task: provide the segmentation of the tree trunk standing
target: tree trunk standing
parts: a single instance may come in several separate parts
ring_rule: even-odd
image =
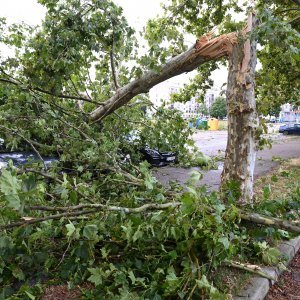
[[[224,192],[224,196],[228,195],[228,191],[231,190],[239,203],[251,203],[253,196],[253,177],[257,146],[256,143],[255,132],[258,122],[256,107],[256,102],[254,92],[255,85],[254,81],[256,61],[256,43],[254,40],[250,41],[249,39],[245,41],[245,36],[241,34],[240,40],[237,44],[233,45],[233,51],[229,58],[229,70],[227,86],[228,127],[228,136],[224,167],[222,174],[221,185],[221,191]],[[255,16],[251,14],[248,19],[246,33],[251,31],[255,24]]]

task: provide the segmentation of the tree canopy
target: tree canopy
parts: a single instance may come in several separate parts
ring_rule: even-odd
[[[221,118],[221,119],[227,116],[227,112],[226,101],[223,97],[217,97],[212,105],[210,109],[210,115],[215,118]]]

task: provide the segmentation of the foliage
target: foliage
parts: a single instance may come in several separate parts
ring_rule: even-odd
[[[258,200],[255,208],[260,211],[267,215],[273,216],[280,217],[291,220],[299,218],[300,200],[300,186],[298,181],[291,180],[291,178],[298,178],[300,174],[299,169],[299,163],[294,165],[293,166],[293,162],[286,162],[281,160],[281,167],[277,173],[267,177],[262,177],[257,183],[259,191],[257,192],[259,201]],[[279,161],[279,158],[276,159]]]
[[[58,161],[47,168],[41,163],[30,163],[19,170],[11,166],[0,175],[0,227],[2,231],[0,238],[0,298],[31,299],[40,294],[44,283],[68,283],[72,286],[89,281],[96,288],[85,292],[92,298],[119,299],[156,299],[176,297],[183,298],[207,295],[214,299],[224,299],[225,295],[214,286],[212,272],[226,259],[251,257],[255,261],[269,251],[269,245],[261,244],[248,228],[241,225],[235,205],[224,207],[216,193],[208,194],[201,188],[192,186],[201,176],[194,173],[185,191],[175,185],[165,191],[152,176],[146,163],[141,163],[137,148],[146,145],[168,151],[176,151],[182,164],[188,166],[193,163],[214,165],[207,157],[194,152],[190,137],[191,131],[180,116],[162,108],[149,115],[150,102],[147,94],[138,96],[101,122],[90,122],[89,113],[108,99],[122,86],[140,76],[145,69],[159,71],[160,64],[187,48],[183,38],[186,32],[199,37],[218,25],[221,33],[241,26],[231,21],[232,10],[241,11],[236,1],[194,1],[176,0],[168,2],[161,17],[148,22],[143,35],[148,43],[147,54],[140,54],[134,30],[128,24],[120,7],[108,0],[69,1],[39,0],[48,10],[42,26],[35,28],[22,24],[6,25],[5,20],[0,20],[1,42],[15,51],[10,58],[1,57],[0,80],[0,126],[7,150],[33,151],[37,154],[56,157]],[[212,83],[208,77],[218,64],[214,62],[198,68],[199,73],[179,95],[174,95],[173,100],[185,102],[195,95],[202,101],[204,92]],[[287,59],[287,65],[294,68],[296,60],[295,31],[290,37],[281,22],[277,28],[287,40],[292,38],[287,48],[293,55]],[[164,210],[152,209],[136,213],[126,213],[131,209],[147,204],[159,205],[179,201],[181,205]],[[270,62],[268,54],[279,54],[278,48],[266,46],[261,55],[264,66]],[[273,26],[266,17],[266,25],[256,36],[263,37],[265,28]],[[139,139],[131,141],[127,138],[137,131]],[[234,182],[229,200],[235,202]],[[86,205],[81,209],[73,209],[78,205]],[[261,99],[265,98],[261,87]],[[130,153],[130,159],[123,158]]]
[[[237,230],[229,220],[234,220],[237,216],[231,211],[226,212],[216,196],[208,198],[203,195],[204,191],[190,188],[190,192],[184,194],[177,199],[182,202],[182,209],[152,212],[131,215],[109,212],[96,212],[92,218],[87,220],[80,218],[61,218],[57,220],[46,220],[36,225],[30,225],[7,230],[1,237],[2,295],[6,297],[13,291],[16,281],[25,282],[42,278],[49,280],[54,276],[58,281],[58,276],[63,280],[72,280],[76,285],[87,280],[95,285],[95,296],[109,298],[121,297],[126,293],[132,297],[142,293],[146,297],[165,297],[182,293],[186,295],[197,281],[200,291],[204,288],[197,280],[204,280],[205,261],[210,262],[211,266],[218,266],[223,258],[234,255],[239,247],[237,243],[229,244],[229,237],[232,242],[236,237]],[[32,217],[41,217],[46,215],[42,212],[34,211],[29,207],[51,204],[45,197],[45,191],[58,188],[54,184],[46,185],[36,177],[37,182],[27,192],[19,191],[18,196],[22,195],[22,210],[16,205],[12,208],[6,206],[5,212],[2,212],[3,224],[7,224],[8,218],[12,221],[28,215],[29,211]],[[67,205],[75,200],[70,193],[70,177],[64,175],[65,190],[60,197],[60,205]],[[124,193],[117,201],[130,207],[146,201],[139,198],[137,190],[129,199]],[[12,173],[13,178],[20,180],[22,187],[34,175],[29,173],[18,176]],[[148,193],[150,198],[156,196],[156,203],[165,202],[163,195],[159,198],[158,191],[156,187],[154,191]],[[212,205],[217,210],[213,215],[201,205]],[[6,175],[0,178],[2,187],[8,185]],[[8,201],[5,197],[5,189],[2,188],[2,205]],[[229,236],[225,228],[234,233]],[[197,260],[201,256],[201,265]],[[42,184],[44,192],[40,192]]]
[[[47,181],[39,174],[30,172],[18,174],[13,168],[0,176],[1,198],[1,227],[23,219],[29,221],[35,218],[45,218],[36,224],[6,228],[0,238],[2,298],[7,298],[17,290],[21,300],[27,293],[38,295],[41,289],[29,287],[31,282],[39,283],[68,281],[76,285],[89,281],[96,287],[88,292],[95,297],[103,297],[109,299],[118,299],[123,297],[141,299],[147,298],[186,297],[190,294],[197,298],[204,293],[226,298],[212,283],[211,271],[220,266],[225,259],[238,259],[243,260],[249,257],[256,261],[260,256],[266,264],[276,263],[279,258],[277,251],[261,240],[251,227],[240,226],[238,212],[235,206],[224,207],[216,192],[208,195],[204,188],[195,188],[194,185],[199,179],[200,174],[194,173],[189,182],[187,191],[172,195],[173,200],[181,203],[181,207],[130,214],[123,212],[99,210],[92,211],[89,218],[85,218],[85,210],[81,209],[79,214],[62,216],[56,219],[50,217],[59,212],[59,207],[69,207],[84,202],[84,196],[92,200],[96,196],[91,194],[91,190],[81,189],[78,181],[74,192],[74,176],[63,174],[63,184],[59,186],[54,178]],[[146,186],[145,192],[138,188],[133,188],[120,194],[111,194],[110,204],[134,207],[151,202],[159,204],[168,201],[168,197],[159,185]],[[20,198],[20,204],[11,202],[5,192],[10,189],[10,180],[19,182],[20,189],[13,192]],[[57,193],[56,200],[48,199],[48,195]],[[48,212],[41,208],[48,207]]]
[[[188,253],[192,244],[197,244],[205,238],[197,235],[197,228],[193,236],[189,232],[191,223],[186,221],[195,211],[195,197],[191,194],[186,194],[183,199],[183,211],[162,213],[162,212],[146,215],[123,216],[119,214],[110,214],[102,217],[98,215],[94,220],[87,223],[82,221],[60,220],[58,226],[53,227],[53,222],[45,222],[36,228],[29,226],[24,230],[17,229],[14,235],[18,238],[15,242],[10,236],[2,236],[2,256],[5,261],[14,261],[15,254],[22,252],[22,257],[26,257],[26,253],[36,251],[34,245],[38,244],[40,252],[46,251],[41,245],[45,246],[45,230],[49,241],[55,238],[55,247],[61,247],[61,252],[68,242],[72,247],[70,253],[61,261],[60,274],[64,279],[72,277],[75,282],[80,283],[84,278],[95,284],[97,288],[97,296],[108,297],[115,288],[120,291],[112,294],[118,297],[127,292],[134,297],[135,293],[129,292],[128,288],[145,290],[149,296],[164,293],[165,296],[174,294],[180,286],[180,282],[185,279],[181,277],[185,268],[190,268],[195,262],[188,259]],[[40,271],[42,261],[50,269],[57,266],[52,264],[55,260],[55,253],[49,257],[43,256],[41,261],[24,259],[8,266],[4,265],[4,282],[6,286],[6,278],[13,276],[19,280],[23,280],[27,277],[22,269]],[[23,246],[16,244],[21,233]],[[195,224],[202,223],[196,213]],[[169,265],[168,271],[165,268],[165,264]],[[104,218],[106,221],[96,221]],[[129,257],[136,258],[128,261]],[[164,282],[163,286],[157,282]],[[125,250],[127,255],[122,254]],[[39,262],[38,266],[33,264]],[[181,228],[186,228],[182,232]]]
[[[172,151],[177,153],[179,158],[179,162],[183,163],[188,160],[191,149],[195,150],[194,143],[191,137],[192,132],[190,128],[188,128],[186,121],[182,118],[180,114],[174,111],[166,110],[162,105],[152,116],[151,122],[156,130],[150,131],[149,128],[144,127],[141,133],[141,138],[142,144],[150,146],[152,148],[156,148],[162,151]]]
[[[171,101],[174,102],[182,102],[184,103],[191,100],[194,96],[201,103],[203,103],[204,99],[205,93],[213,84],[213,80],[209,78],[211,74],[212,71],[217,68],[217,64],[216,62],[212,62],[210,63],[209,63],[199,67],[198,70],[199,74],[195,75],[195,77],[190,80],[189,84],[184,84],[183,88],[180,89],[179,93],[175,93],[171,95]]]
[[[263,46],[258,53],[258,57],[262,67],[258,71],[256,77],[258,97],[258,105],[259,109],[262,113],[266,114],[273,110],[278,110],[280,106],[285,103],[293,103],[297,105],[300,86],[299,75],[299,29],[299,10],[292,1],[276,1],[272,9],[266,8],[264,3],[260,3],[258,17],[261,23],[257,33],[259,42]]]
[[[199,113],[205,116],[209,116],[207,115],[209,114],[207,106],[205,104],[201,104],[199,108]]]
[[[221,118],[221,119],[227,116],[227,111],[226,100],[222,97],[217,97],[215,101],[212,105],[210,109],[210,115],[215,118]]]

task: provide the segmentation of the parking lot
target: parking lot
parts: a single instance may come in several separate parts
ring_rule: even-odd
[[[268,148],[258,151],[256,161],[254,174],[255,178],[264,175],[278,165],[278,161],[273,158],[280,158],[284,159],[300,157],[300,136],[285,136],[278,133],[267,135],[273,141],[273,145],[271,149]],[[164,185],[168,185],[170,181],[176,181],[181,184],[184,185],[190,175],[191,171],[195,170],[200,171],[203,175],[203,177],[199,184],[207,186],[209,190],[217,190],[219,186],[223,167],[222,162],[219,162],[217,170],[204,171],[199,168],[183,168],[174,166],[170,166],[154,170],[154,176]],[[206,155],[224,157],[227,140],[227,131],[199,131],[194,134],[194,139],[198,149]]]

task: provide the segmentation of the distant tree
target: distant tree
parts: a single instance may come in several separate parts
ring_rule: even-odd
[[[201,104],[200,105],[198,111],[199,113],[204,115],[208,115],[209,113],[207,106],[203,103]]]
[[[277,106],[271,107],[268,111],[268,113],[269,115],[278,116],[281,110],[281,108],[278,104]]]
[[[225,98],[221,97],[217,97],[215,102],[212,104],[210,112],[210,115],[215,118],[222,118],[226,117],[227,113],[226,101]]]

